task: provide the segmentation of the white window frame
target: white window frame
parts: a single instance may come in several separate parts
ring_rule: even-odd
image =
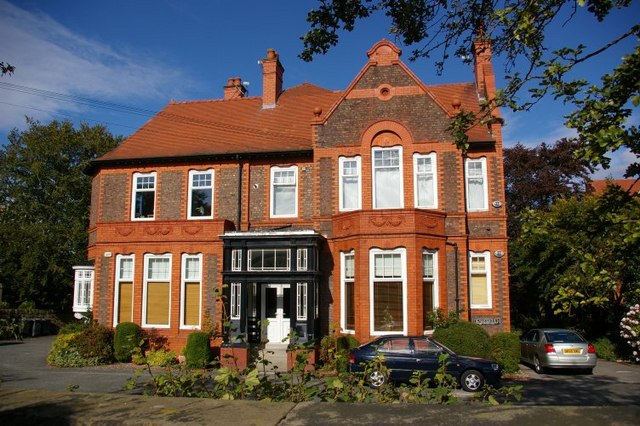
[[[137,172],[133,174],[132,186],[131,205],[131,221],[151,221],[155,220],[156,213],[157,207],[157,189],[158,183],[157,172],[153,172],[145,173]],[[153,217],[136,217],[136,195],[140,192],[153,192],[154,196],[153,209]],[[138,179],[148,178],[153,177],[153,188],[138,188]]]
[[[491,255],[490,251],[477,252],[471,251],[469,253],[468,265],[469,271],[469,303],[471,309],[492,309],[492,290],[491,267]],[[486,274],[486,278],[487,304],[473,304],[473,292],[471,284],[471,280],[473,274]],[[485,269],[482,271],[472,271],[472,261],[474,257],[480,257],[484,258]]]
[[[94,267],[88,266],[74,266],[74,283],[73,306],[73,312],[87,313],[91,311],[93,306],[94,272]]]
[[[487,168],[486,156],[475,159],[466,159],[465,167],[466,187],[466,201],[467,211],[471,212],[486,211],[488,210],[488,191]],[[482,178],[482,190],[483,202],[482,206],[471,206],[470,187],[470,180],[473,178]],[[471,176],[470,169],[471,164],[481,164],[481,173]]]
[[[296,286],[296,315],[298,321],[307,321],[307,314],[308,292],[308,287],[307,282],[298,282]]]
[[[118,325],[117,314],[119,311],[119,300],[120,284],[122,281],[131,282],[132,284],[132,292],[131,315],[132,320],[133,318],[133,311],[134,307],[133,300],[135,300],[135,284],[134,280],[135,274],[135,255],[132,254],[128,255],[116,254],[115,273],[114,305],[113,316],[113,325],[114,327]],[[130,278],[125,278],[121,276],[121,271],[120,264],[123,259],[131,259],[131,265],[132,265]]]
[[[142,327],[149,328],[157,328],[168,329],[171,325],[171,313],[172,309],[171,292],[172,284],[171,280],[172,272],[172,254],[145,254],[144,257],[143,288],[142,311]],[[167,324],[157,324],[147,323],[146,317],[147,319],[148,291],[148,284],[151,282],[167,282],[169,287],[168,311]],[[169,260],[168,265],[168,279],[162,279],[154,280],[148,278],[149,264],[150,259],[158,259],[161,258],[165,258]]]
[[[437,159],[435,153],[425,154],[419,154],[415,153],[413,157],[414,185],[414,202],[416,208],[433,209],[438,208],[438,186]],[[421,205],[419,201],[419,191],[418,178],[423,175],[431,176],[432,178],[433,203],[429,204]],[[419,172],[418,167],[418,162],[422,159],[429,159],[431,164],[431,172]]]
[[[211,168],[206,170],[189,170],[189,181],[188,196],[187,215],[188,219],[196,220],[211,219],[213,218],[214,210],[214,196],[215,174],[214,169]],[[207,189],[211,190],[211,211],[210,215],[204,216],[192,216],[192,204],[193,194],[194,190],[207,190]],[[211,185],[199,186],[195,186],[193,181],[195,176],[205,175],[210,173],[211,177]]]
[[[231,270],[234,271],[241,271],[242,269],[242,250],[240,249],[232,249],[231,254]]]
[[[435,311],[439,306],[439,294],[438,271],[438,251],[436,250],[423,249],[422,254],[422,274],[423,290],[424,288],[424,283],[429,281],[432,282],[432,291],[433,307]],[[432,276],[430,277],[425,274],[425,256],[429,254],[432,258],[433,268],[432,272]],[[423,310],[424,312],[424,305]]]
[[[404,208],[404,199],[403,154],[402,146],[395,146],[391,147],[373,147],[372,150],[371,162],[372,172],[371,178],[372,182],[372,203],[373,209],[399,209]],[[377,188],[376,169],[381,168],[387,168],[390,166],[376,166],[375,162],[376,162],[375,156],[377,152],[385,152],[387,151],[398,151],[398,155],[399,163],[397,167],[399,175],[399,188],[394,188],[393,193],[397,192],[399,195],[400,204],[398,206],[384,207],[378,206],[378,201],[376,195]]]
[[[341,332],[349,334],[355,334],[355,327],[352,329],[347,327],[347,290],[346,292],[347,283],[350,283],[355,286],[355,251],[353,250],[347,252],[340,252],[340,269],[341,303],[341,315],[340,320]],[[347,257],[353,257],[353,267],[354,269],[352,277],[347,277],[346,264]],[[354,307],[354,315],[355,313],[355,305]],[[355,287],[354,292],[355,294]]]
[[[347,211],[360,210],[362,201],[362,177],[361,158],[360,156],[353,157],[339,157],[339,211]],[[345,179],[351,177],[357,177],[357,197],[356,206],[350,207],[345,206],[344,199],[344,189]],[[344,170],[344,163],[354,161],[356,162],[356,175],[345,175]]]
[[[270,218],[290,218],[298,216],[298,166],[281,167],[275,166],[270,169]],[[275,188],[278,186],[288,187],[293,186],[294,188],[294,200],[293,213],[289,214],[275,214]],[[280,172],[293,172],[294,180],[293,178],[294,183],[276,183],[276,174]]]
[[[401,247],[391,250],[372,248],[369,253],[369,263],[370,279],[369,283],[370,295],[370,335],[386,335],[399,334],[399,331],[383,331],[375,330],[375,317],[374,312],[375,308],[374,291],[375,282],[394,281],[402,281],[402,293],[403,327],[402,334],[407,336],[408,328],[407,305],[407,265],[406,248]],[[375,259],[376,255],[383,255],[385,254],[399,254],[401,261],[401,277],[383,278],[375,278]]]
[[[242,287],[241,283],[237,282],[232,282],[230,285],[230,302],[229,307],[230,311],[229,313],[230,319],[235,320],[239,320],[241,316],[241,299]]]
[[[276,248],[274,249],[249,249],[247,256],[247,270],[255,272],[276,271],[291,271],[291,250],[287,248]],[[252,256],[253,252],[262,252],[262,259],[264,259],[264,253],[267,252],[274,252],[274,268],[264,266],[264,260],[262,262],[261,266],[259,267],[252,264]],[[276,262],[277,256],[277,252],[286,252],[286,267],[278,267]]]
[[[297,251],[297,258],[296,267],[297,271],[307,271],[308,269],[308,248],[298,248]]]
[[[183,329],[197,330],[201,328],[202,308],[202,296],[203,284],[202,280],[203,276],[203,258],[202,254],[183,254],[181,264],[181,284],[180,307],[180,328]],[[199,308],[198,325],[189,325],[185,324],[185,316],[186,312],[184,310],[186,291],[186,285],[189,283],[199,283],[200,287],[199,298]],[[199,263],[198,277],[187,277],[187,259],[197,259]]]

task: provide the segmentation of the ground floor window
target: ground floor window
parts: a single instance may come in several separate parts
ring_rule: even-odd
[[[86,267],[74,267],[75,270],[73,308],[73,312],[88,312],[92,309],[93,299],[93,292],[94,272],[93,268]]]
[[[123,322],[132,322],[133,316],[133,289],[134,255],[118,255],[116,258],[116,268],[115,293],[114,326]]]
[[[470,282],[470,287],[471,309],[478,309],[491,308],[492,304],[491,295],[490,253],[488,250],[484,252],[470,252],[469,258]]]
[[[297,283],[297,320],[301,320],[303,321],[307,319],[307,286],[307,282]]]
[[[181,327],[186,328],[196,328],[200,327],[201,307],[202,257],[202,255],[189,255],[185,254],[182,258],[181,314]]]
[[[399,333],[406,333],[406,249],[400,248],[393,250],[371,249],[370,254],[371,288],[371,312],[372,334]]]
[[[143,299],[143,326],[163,328],[168,328],[170,323],[170,299],[171,277],[171,254],[165,254],[163,255],[145,255],[144,264],[145,275],[144,276]]]
[[[433,312],[438,306],[438,293],[437,270],[437,251],[423,250],[422,257],[423,294],[423,319],[424,329],[427,330],[432,329],[430,317]]]
[[[354,285],[355,279],[355,255],[354,251],[343,253],[341,253],[341,328],[345,331],[355,331],[355,298]]]
[[[240,319],[241,299],[241,283],[231,283],[230,293],[230,319]]]

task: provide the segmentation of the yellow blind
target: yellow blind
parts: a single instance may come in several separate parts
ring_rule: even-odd
[[[488,305],[487,280],[486,275],[472,275],[471,280],[471,285],[472,299],[471,303],[474,305]]]
[[[133,286],[132,282],[121,282],[119,287],[118,304],[118,313],[117,323],[128,322],[132,322],[132,292]]]
[[[200,313],[200,283],[185,283],[184,306],[184,325],[195,326],[199,325]]]
[[[165,282],[153,282],[147,284],[147,298],[146,321],[147,324],[160,325],[169,325],[169,283]]]

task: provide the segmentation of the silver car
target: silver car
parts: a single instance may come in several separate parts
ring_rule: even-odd
[[[597,361],[595,347],[584,339],[580,334],[571,330],[550,328],[531,329],[521,340],[521,361],[532,365],[537,373],[542,374],[546,369],[561,368],[581,369],[591,375]]]

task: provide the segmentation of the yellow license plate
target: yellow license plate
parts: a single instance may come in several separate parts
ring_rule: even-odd
[[[572,348],[568,349],[563,349],[563,353],[566,354],[579,354],[581,353],[581,349],[577,348]]]

